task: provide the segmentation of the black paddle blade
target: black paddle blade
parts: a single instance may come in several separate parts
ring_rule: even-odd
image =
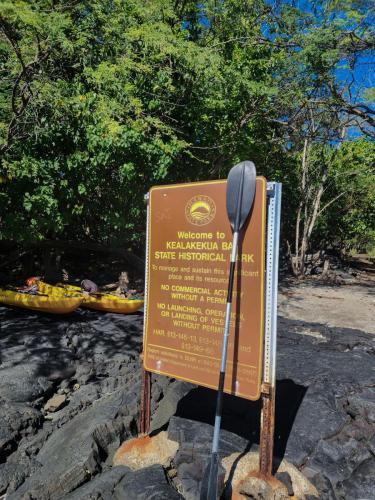
[[[232,168],[229,173],[227,181],[227,190],[226,194],[227,212],[230,223],[233,231],[238,232],[244,225],[252,207],[254,201],[256,185],[256,168],[252,161],[243,161]]]
[[[217,453],[213,453],[208,464],[203,477],[202,482],[200,493],[200,500],[218,500],[218,476],[219,462],[219,458]]]

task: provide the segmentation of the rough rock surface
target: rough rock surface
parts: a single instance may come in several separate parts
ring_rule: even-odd
[[[184,499],[168,482],[163,468],[159,465],[153,465],[143,469],[126,474],[124,477],[114,490],[113,499],[116,500],[179,500]]]
[[[375,482],[371,485],[362,478],[362,470],[373,473],[374,457],[371,442],[375,434],[374,418],[375,386],[374,356],[375,352],[374,336],[357,330],[349,329],[337,329],[318,324],[308,326],[320,333],[319,337],[304,334],[305,323],[281,319],[279,330],[278,367],[278,378],[289,379],[307,388],[292,425],[285,452],[285,458],[298,467],[316,486],[320,492],[322,498],[375,498]]]
[[[66,401],[66,395],[64,394],[57,394],[48,400],[44,406],[44,411],[47,412],[54,412],[58,410],[63,406]]]
[[[262,494],[262,490],[268,491],[266,496],[267,500],[282,500],[279,498],[292,496],[300,500],[317,500],[319,497],[318,491],[298,469],[284,459],[280,462],[276,475],[276,480],[271,483],[266,485],[272,488],[265,487],[263,480],[259,473],[259,450],[245,453],[235,453],[223,459],[222,462],[226,472],[226,477],[225,500],[230,500],[240,494],[240,491],[244,491],[244,484],[252,485],[247,480],[253,477],[253,492],[248,488],[248,496],[254,495],[259,498]]]
[[[162,398],[157,408],[152,413],[152,417],[150,427],[150,433],[154,432],[168,424],[170,417],[175,414],[180,400],[193,388],[192,384],[185,382],[175,381],[165,387],[159,388],[157,384],[153,389],[152,394],[153,399],[155,402],[155,396]]]
[[[112,500],[113,498],[114,489],[127,473],[129,473],[130,469],[124,466],[117,466],[98,475],[90,481],[78,488],[71,494],[64,496],[64,500]]]
[[[126,416],[129,407],[137,399],[136,390],[136,385],[129,390],[117,390],[112,394],[100,398],[92,406],[76,416],[65,425],[55,431],[48,439],[39,452],[36,458],[41,467],[13,494],[9,496],[9,500],[27,498],[31,491],[37,499],[61,498],[86,481],[101,470],[101,462],[115,449],[119,446],[121,440],[125,439],[127,435],[131,435],[131,424],[133,417]]]
[[[287,492],[289,496],[293,496],[294,492],[292,480],[290,474],[287,472],[277,472],[275,475],[276,479],[283,483],[287,489]]]
[[[166,431],[162,431],[154,436],[146,435],[127,440],[119,447],[114,456],[113,461],[113,466],[124,465],[133,470],[137,470],[157,464],[168,467],[168,465],[174,457],[178,449],[178,443],[169,439]]]
[[[172,417],[169,424],[168,431],[168,436],[171,440],[179,442],[179,449],[173,462],[178,474],[174,479],[174,483],[185,499],[192,500],[199,498],[199,492],[202,484],[202,480],[211,454],[211,446],[213,434],[213,429],[212,425],[207,424],[177,417]],[[235,452],[244,452],[248,447],[248,440],[227,431],[223,430],[220,434],[219,449],[219,454],[221,458],[230,455]],[[225,472],[221,466],[220,475],[223,481]]]
[[[8,498],[29,498],[30,494],[37,498],[60,498],[106,468],[106,460],[126,437],[135,434],[140,380],[138,355],[142,341],[142,315],[118,316],[111,314],[100,315],[89,311],[81,311],[67,317],[46,316],[28,312],[0,308],[0,344],[1,352],[0,379],[0,492],[8,491]],[[54,413],[43,415],[43,407],[53,394],[59,398],[67,398],[66,405]]]
[[[253,477],[249,477],[243,481],[239,489],[241,494],[246,498],[250,498],[256,500],[261,500],[265,499],[270,500],[275,500],[276,498],[279,500],[288,500],[289,496],[288,496],[286,488],[279,492],[275,495],[270,485],[265,481],[261,479]]]
[[[166,427],[170,438],[179,442],[179,449],[169,470],[154,465],[143,471],[130,471],[122,467],[111,467],[113,454],[120,443],[136,434],[139,405],[140,366],[138,357],[142,342],[142,314],[125,316],[82,311],[66,317],[51,317],[0,307],[0,494],[7,492],[7,500],[68,498],[72,499],[153,498],[195,498],[209,454],[215,401],[214,392],[161,377],[153,377],[152,390],[153,431]],[[375,499],[375,403],[374,336],[360,330],[330,326],[318,321],[308,323],[281,316],[279,323],[277,407],[275,453],[297,466],[316,487],[322,499],[356,498]],[[226,454],[252,449],[259,443],[259,404],[225,397],[223,427],[220,451]],[[66,405],[52,413],[44,414],[43,407],[56,394],[66,396]]]

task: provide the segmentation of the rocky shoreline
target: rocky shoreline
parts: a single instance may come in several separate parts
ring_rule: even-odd
[[[154,465],[143,470],[131,471],[127,466],[112,466],[113,455],[122,442],[137,435],[140,377],[139,355],[142,344],[143,317],[141,313],[127,316],[80,311],[66,317],[51,317],[0,307],[0,494],[6,494],[6,500],[33,499],[154,499],[196,498],[209,449],[215,400],[213,391],[163,377],[152,377],[152,431],[164,429],[179,442],[179,450],[169,466]],[[276,466],[283,457],[298,468],[316,487],[322,499],[350,498],[375,499],[375,405],[374,336],[361,330],[333,327],[320,323],[311,323],[280,317],[279,324],[277,407],[275,440]],[[224,404],[222,455],[256,449],[259,442],[259,404],[227,396]]]

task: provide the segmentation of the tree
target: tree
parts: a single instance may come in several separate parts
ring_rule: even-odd
[[[225,175],[231,163],[244,154],[254,156],[258,145],[268,134],[266,124],[262,122],[262,112],[274,90],[270,68],[274,66],[270,48],[254,43],[261,30],[257,23],[266,11],[261,2],[242,2],[240,12],[235,12],[240,2],[230,2],[215,12],[213,1],[198,7],[195,2],[178,3],[162,0],[146,3],[139,1],[94,2],[79,1],[66,6],[65,2],[40,0],[31,3],[18,1],[1,5],[2,69],[7,74],[1,111],[3,139],[2,177],[8,181],[3,184],[0,237],[21,240],[35,240],[70,237],[107,243],[125,240],[129,243],[142,241],[145,214],[143,196],[151,185],[166,182],[186,181]],[[252,28],[253,43],[242,44],[242,36]],[[229,44],[226,39],[232,29],[239,41]],[[204,6],[207,23],[200,21]],[[234,18],[242,20],[236,28]]]
[[[319,231],[326,244],[345,252],[352,251],[364,251],[375,247],[375,168],[375,144],[363,138],[342,143],[339,148],[335,148],[325,195],[325,199],[339,201],[331,205],[332,209],[327,210]]]
[[[299,277],[305,273],[307,252],[311,249],[312,237],[320,218],[328,208],[332,210],[344,193],[335,194],[327,200],[328,182],[332,180],[331,171],[334,165],[334,159],[343,141],[349,139],[346,131],[355,125],[362,133],[372,136],[374,132],[374,110],[365,101],[366,89],[357,87],[354,94],[355,70],[356,62],[373,48],[374,44],[372,19],[365,1],[359,6],[351,2],[313,2],[305,12],[291,7],[287,4],[283,5],[275,20],[271,42],[284,56],[277,77],[279,91],[275,96],[275,108],[279,113],[270,115],[269,119],[275,122],[284,136],[284,142],[296,162],[297,181],[294,186],[293,199],[296,213],[295,217],[293,241],[290,232],[287,242],[292,272]],[[337,72],[345,67],[347,78],[338,78]]]
[[[329,214],[346,199],[334,174],[340,151],[350,152],[343,143],[353,139],[353,126],[359,136],[373,134],[374,116],[370,101],[371,89],[366,93],[355,82],[356,67],[373,48],[373,26],[368,2],[307,2],[304,9],[291,7],[290,2],[276,2],[274,7],[262,0],[188,1],[155,0],[151,2],[116,0],[110,2],[79,0],[68,3],[58,0],[4,1],[0,6],[0,67],[3,76],[0,85],[0,147],[2,151],[0,171],[0,240],[32,242],[48,239],[71,239],[139,248],[143,245],[145,218],[144,194],[152,185],[224,177],[235,162],[248,158],[254,161],[260,174],[284,183],[284,238],[289,244],[292,266],[296,275],[304,275],[307,253],[327,242],[326,222]],[[346,77],[338,76],[344,65]],[[348,182],[358,182],[348,174]]]

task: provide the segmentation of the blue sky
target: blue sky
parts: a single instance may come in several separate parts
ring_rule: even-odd
[[[342,60],[335,71],[335,76],[340,85],[345,86],[351,83],[351,96],[347,95],[347,99],[351,97],[352,103],[364,102],[372,108],[375,108],[375,102],[369,101],[365,90],[375,87],[375,51],[373,50],[362,54],[356,60],[354,66],[350,69],[348,60]],[[323,0],[314,1],[308,0],[264,0],[274,8],[280,9],[283,4],[287,4],[308,13],[313,11],[319,23],[319,13],[322,9]],[[358,2],[351,2],[354,9],[354,4],[360,5],[358,6],[367,17],[367,22],[375,26],[375,19],[373,5],[372,1],[361,0]],[[353,127],[348,131],[349,137],[354,138],[363,133],[357,128]],[[347,17],[339,9],[332,12],[333,17],[347,20]],[[336,5],[340,6],[339,0]],[[350,26],[350,22],[348,22],[348,27]]]
[[[361,90],[367,89],[375,86],[375,73],[374,69],[375,63],[375,52],[371,51],[357,59],[353,72],[347,66],[349,61],[342,61],[342,67],[336,70],[336,76],[339,81],[343,83],[349,83],[354,75],[354,82],[352,86],[353,94]],[[275,8],[280,8],[282,4],[286,4],[291,5],[305,12],[312,12],[314,8],[319,7],[315,10],[315,14],[319,20],[319,11],[321,11],[321,6],[324,2],[321,0],[317,1],[305,0],[264,0]],[[352,2],[352,4],[360,4],[365,13],[368,13],[368,21],[375,25],[374,9],[369,8],[375,5],[370,1],[363,0],[359,2]],[[333,13],[337,17],[344,17],[338,10]],[[336,3],[340,6],[340,1]]]
[[[344,67],[336,70],[336,76],[339,81],[346,82],[350,82],[353,75],[354,77],[353,92],[358,92],[364,89],[368,89],[375,86],[375,73],[374,68],[375,62],[375,58],[374,53],[359,57],[357,61],[353,72]]]
[[[368,105],[373,108],[375,104],[366,99],[366,90],[375,87],[375,51],[369,51],[357,58],[353,68],[349,68],[349,60],[342,60],[335,71],[335,76],[339,84],[344,87],[350,84],[351,98],[353,103],[364,102]],[[264,0],[267,4],[271,5],[276,12],[284,5],[289,5],[308,13],[314,12],[314,17],[319,24],[319,19],[323,19],[323,15],[319,17],[323,10],[324,0]],[[371,10],[372,0],[360,0],[356,2],[352,1],[352,5],[356,3],[362,11],[367,17],[367,21],[372,21],[375,26],[374,10]],[[339,9],[343,2],[337,1],[338,9],[331,12],[331,18],[347,20],[346,15]],[[353,138],[358,136],[361,132],[353,127],[349,132],[349,136]],[[207,19],[202,13],[200,21],[204,26],[210,25]],[[273,37],[269,32],[269,26],[264,23],[264,35]],[[352,21],[348,20],[348,26],[350,28]],[[354,19],[353,26],[357,22]],[[345,98],[349,99],[348,94]]]

